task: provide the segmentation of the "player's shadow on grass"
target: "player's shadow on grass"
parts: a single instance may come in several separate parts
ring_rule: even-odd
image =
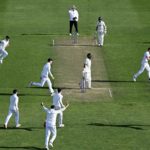
[[[96,123],[89,123],[91,124],[87,124],[93,126],[105,127],[109,127],[122,128],[128,128],[138,130],[144,130],[143,127],[150,127],[150,125],[140,125],[132,124],[122,125],[110,124]]]
[[[18,147],[4,146],[0,146],[0,149],[23,149],[36,150],[45,150],[45,148],[40,148],[32,146],[28,146],[20,147],[18,145]]]
[[[141,42],[144,44],[150,44],[150,42]]]
[[[44,127],[22,127],[18,128],[14,127],[9,127],[6,129],[4,127],[0,127],[0,130],[6,130],[6,131],[9,130],[19,130],[32,131],[42,129],[44,129]]]
[[[50,95],[47,91],[47,94],[42,94],[34,93],[36,94],[32,93],[22,93],[17,95],[20,96],[50,96]],[[1,96],[11,96],[13,94],[7,93],[0,93]]]

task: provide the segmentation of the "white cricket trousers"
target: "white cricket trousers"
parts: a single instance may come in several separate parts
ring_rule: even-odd
[[[85,79],[86,83],[86,87],[89,88],[91,88],[91,71],[89,72],[87,72],[87,78]]]
[[[59,127],[62,123],[63,125],[63,114],[62,110],[59,114],[58,112],[58,125]],[[60,110],[62,108],[55,106],[56,111],[57,110]]]
[[[45,82],[47,82],[50,92],[53,93],[54,91],[52,87],[52,84],[49,78],[47,77],[42,77],[41,80],[41,82],[33,82],[32,85],[42,87],[44,86]]]
[[[8,52],[5,50],[1,49],[0,52],[0,60],[2,60],[6,57],[8,56]]]
[[[16,127],[19,123],[19,111],[17,110],[12,110],[10,109],[7,116],[5,122],[6,127],[8,123],[13,114],[15,115],[15,117]]]
[[[102,46],[103,46],[104,42],[104,33],[100,31],[98,31],[98,44]]]
[[[48,144],[49,142],[53,144],[53,143],[56,138],[57,133],[56,126],[46,126],[45,139],[45,146],[48,147]],[[50,140],[50,136],[52,134],[51,138]]]
[[[134,76],[136,78],[141,74],[142,74],[145,69],[147,70],[149,79],[150,79],[150,67],[148,63],[143,63],[145,64],[141,64],[141,68],[140,69]]]

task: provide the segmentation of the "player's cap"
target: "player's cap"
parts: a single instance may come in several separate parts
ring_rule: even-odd
[[[7,39],[10,39],[10,37],[8,36],[4,37]]]

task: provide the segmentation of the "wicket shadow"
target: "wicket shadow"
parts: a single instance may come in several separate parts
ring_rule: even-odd
[[[45,148],[40,148],[32,146],[28,146],[20,147],[18,145],[18,147],[4,146],[0,146],[0,149],[22,149],[35,150],[45,150]]]
[[[124,125],[126,124],[120,125],[114,124],[110,124],[96,123],[91,123],[87,125],[93,126],[104,127],[108,127],[121,128],[128,128],[138,130],[146,130],[142,127],[150,127],[150,125],[144,125],[132,124],[128,124]]]

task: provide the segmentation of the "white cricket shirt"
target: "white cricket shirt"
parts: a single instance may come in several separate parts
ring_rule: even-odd
[[[97,24],[97,31],[102,32],[106,32],[106,26],[104,22],[105,21],[98,21]]]
[[[144,63],[148,63],[148,58],[150,58],[150,54],[149,51],[146,51],[144,54],[143,58],[141,63],[144,64]]]
[[[44,106],[43,105],[44,110],[47,114],[46,119],[46,127],[49,127],[56,126],[56,122],[57,114],[60,113],[62,113],[60,112],[65,110],[65,108],[58,110],[53,109],[49,109]]]
[[[51,64],[49,62],[45,64],[41,73],[42,78],[43,77],[46,77],[47,79],[49,73],[51,77],[52,76],[51,69]]]
[[[53,97],[53,105],[54,105],[56,109],[59,109],[65,106],[63,104],[62,102],[63,96],[61,93],[56,92]]]
[[[8,41],[5,39],[1,41],[3,44],[3,45],[2,49],[5,50],[5,49],[9,44],[9,39]]]
[[[84,64],[86,65],[87,69],[87,71],[91,71],[91,60],[88,58],[86,58]]]
[[[9,109],[12,110],[18,110],[18,103],[19,99],[17,95],[18,94],[12,94],[14,95],[10,96],[10,104]]]

